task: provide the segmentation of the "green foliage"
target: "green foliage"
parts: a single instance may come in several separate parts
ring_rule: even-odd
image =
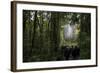
[[[91,20],[90,18],[90,14],[82,14],[81,17],[81,26],[80,27],[81,31],[80,29],[79,39],[80,37],[79,41],[79,45],[81,49],[80,50],[80,58],[83,59],[90,59],[91,57],[91,29],[89,28],[91,28],[90,24]]]
[[[74,46],[78,45],[79,46],[81,51],[80,52],[80,59],[89,59],[90,57],[90,48],[91,43],[90,39],[91,35],[90,30],[91,23],[90,22],[90,15],[88,14],[79,13],[63,12],[58,12],[42,11],[25,10],[23,10],[23,62],[27,62],[40,61],[49,61],[64,60],[64,58],[61,47],[64,46]],[[73,40],[65,40],[64,37],[64,26],[70,24],[68,23],[72,23],[72,25],[77,25],[77,29],[75,30],[78,37],[77,39]]]

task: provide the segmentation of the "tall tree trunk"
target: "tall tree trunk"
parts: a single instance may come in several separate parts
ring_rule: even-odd
[[[55,12],[53,12],[51,16],[51,41],[52,51],[54,51],[58,50],[60,41],[60,30],[59,17],[59,13]]]
[[[33,24],[34,25],[33,28],[34,26],[33,31],[32,37],[33,35],[32,40],[32,48],[35,48],[35,43],[36,33],[37,21],[37,11],[35,11],[34,19]]]

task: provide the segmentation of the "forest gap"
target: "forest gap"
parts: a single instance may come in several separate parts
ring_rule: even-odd
[[[91,59],[91,14],[89,13],[83,13],[67,12],[63,12],[49,11],[31,10],[23,10],[23,62],[30,62],[47,61],[55,61],[72,60],[89,59]]]

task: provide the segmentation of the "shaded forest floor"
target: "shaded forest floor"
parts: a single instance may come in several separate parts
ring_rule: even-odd
[[[23,62],[32,62],[45,61],[58,61],[71,60],[79,60],[80,58],[80,49],[77,47],[72,47],[74,46],[71,47],[63,46],[59,49],[55,48],[54,50],[46,49],[39,49],[38,51],[34,49],[31,53],[34,54],[30,56],[26,55],[28,56],[24,56],[24,58]]]

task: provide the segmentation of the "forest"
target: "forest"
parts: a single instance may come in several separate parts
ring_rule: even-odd
[[[67,12],[63,12],[59,11],[59,12],[54,11],[50,11],[32,10],[23,10],[23,62],[30,62],[47,61],[55,61],[72,60],[89,59],[91,58],[91,14],[89,13],[85,13]]]

